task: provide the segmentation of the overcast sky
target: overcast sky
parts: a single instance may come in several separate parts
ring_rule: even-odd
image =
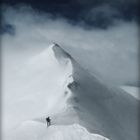
[[[5,50],[8,57],[4,57],[8,60],[6,62],[14,65],[19,64],[24,61],[36,54],[47,47],[51,42],[55,42],[61,45],[65,49],[86,69],[94,75],[96,75],[100,78],[103,79],[109,83],[113,83],[119,85],[127,84],[136,85],[138,78],[138,12],[137,14],[138,6],[138,1],[136,0],[75,0],[68,0],[52,1],[48,0],[44,3],[42,0],[38,1],[28,0],[14,0],[12,1],[8,0],[4,0],[5,4],[2,11],[3,13],[3,18],[1,34],[2,34],[2,44],[3,50]]]
[[[93,27],[105,29],[112,25],[114,25],[116,20],[120,19],[125,21],[138,20],[139,15],[138,14],[139,5],[138,0],[38,0],[11,0],[3,0],[4,4],[15,6],[23,4],[29,5],[33,8],[39,11],[46,12],[44,13],[49,13],[54,17],[63,17],[67,19],[72,24],[80,24],[83,26],[89,27]]]

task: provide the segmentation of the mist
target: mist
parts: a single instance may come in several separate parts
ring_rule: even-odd
[[[5,29],[1,36],[2,36],[2,49],[3,57],[2,61],[4,66],[3,71],[5,71],[10,75],[12,71],[11,69],[17,69],[29,59],[36,55],[40,52],[45,49],[53,42],[55,42],[59,44],[68,52],[87,70],[93,75],[95,75],[100,79],[104,80],[106,83],[111,84],[118,86],[123,85],[138,85],[138,47],[139,43],[138,38],[138,24],[134,21],[126,21],[119,19],[115,21],[115,25],[110,27],[106,29],[92,28],[84,28],[80,23],[75,25],[70,22],[65,18],[61,16],[54,17],[50,14],[42,12],[37,11],[26,5],[23,5],[17,8],[7,7],[7,6],[3,8],[3,25]]]

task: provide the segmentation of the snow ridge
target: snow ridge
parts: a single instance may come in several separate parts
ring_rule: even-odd
[[[78,124],[66,125],[53,125],[48,128],[47,127],[45,124],[40,123],[32,121],[28,121],[23,123],[22,124],[19,128],[14,131],[14,133],[8,137],[8,140],[43,140],[110,140],[105,137],[97,134],[92,134],[87,131],[87,129]]]

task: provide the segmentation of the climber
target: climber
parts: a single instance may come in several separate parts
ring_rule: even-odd
[[[47,123],[47,127],[49,127],[51,125],[51,121],[50,117],[47,117],[46,119]]]

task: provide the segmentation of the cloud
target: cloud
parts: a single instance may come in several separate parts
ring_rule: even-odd
[[[71,25],[67,19],[58,17],[54,18],[52,15],[35,11],[31,8],[24,6],[25,7],[15,9],[11,8],[5,8],[4,17],[6,23],[13,25],[16,29],[16,33],[13,35],[4,34],[2,39],[3,57],[4,57],[3,61],[7,67],[20,65],[49,46],[50,43],[55,42],[59,44],[67,51],[86,69],[91,73],[102,79],[107,82],[119,85],[126,84],[131,84],[136,85],[138,80],[138,28],[135,22],[118,21],[115,25],[105,30],[95,28],[88,30],[78,25]],[[107,12],[108,14],[111,12]],[[111,15],[107,15],[110,17]]]
[[[118,19],[126,21],[131,21],[133,20],[138,21],[139,17],[139,5],[138,0],[65,0],[45,0],[47,1],[42,0],[38,1],[38,0],[31,1],[27,0],[5,0],[3,3],[16,6],[18,7],[18,4],[24,4],[29,5],[38,10],[43,12],[50,13],[55,17],[61,17],[66,18],[70,22],[74,24],[80,24],[85,27],[92,28],[92,27],[105,29],[113,25],[114,21]]]

